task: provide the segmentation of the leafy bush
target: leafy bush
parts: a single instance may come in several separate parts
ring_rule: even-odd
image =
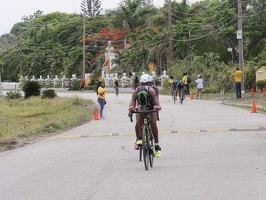
[[[40,96],[41,92],[40,91],[41,87],[39,83],[34,81],[28,81],[23,85],[22,89],[25,94],[25,98],[28,98],[32,96]]]
[[[9,99],[18,99],[22,97],[21,93],[16,91],[15,92],[11,91],[12,92],[7,92],[7,94],[6,98]]]
[[[98,79],[94,79],[90,81],[88,85],[88,89],[91,90],[97,91],[95,90],[97,90],[97,86],[99,82],[99,80]]]
[[[259,81],[257,81],[256,84],[257,88],[262,91],[263,91],[263,88],[265,88],[265,83],[266,85],[265,81],[261,80]]]
[[[78,91],[80,87],[79,82],[79,80],[78,79],[74,79],[70,81],[69,84],[69,90],[72,91]]]
[[[54,90],[50,89],[46,90],[45,89],[42,93],[42,100],[43,98],[47,98],[51,99],[57,96],[57,95]]]

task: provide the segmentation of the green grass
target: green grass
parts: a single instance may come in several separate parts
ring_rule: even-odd
[[[71,98],[64,98],[58,97],[51,99],[41,99],[41,97],[32,97],[28,99],[20,99],[8,100],[4,97],[0,97],[0,145],[15,143],[22,138],[28,138],[45,135],[58,132],[77,125],[86,121],[92,119],[93,115],[92,109],[96,106],[92,101],[82,99],[77,97]]]

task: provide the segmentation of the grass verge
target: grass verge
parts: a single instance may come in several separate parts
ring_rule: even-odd
[[[95,105],[91,100],[85,100],[77,97],[67,98],[58,97],[51,99],[42,99],[39,97],[32,97],[28,99],[22,99],[8,100],[4,97],[0,97],[0,151],[4,151],[10,149],[40,140],[41,138],[57,134],[62,131],[79,125],[92,119]]]

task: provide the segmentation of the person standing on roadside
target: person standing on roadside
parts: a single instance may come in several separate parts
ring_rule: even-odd
[[[106,103],[105,97],[106,93],[106,91],[104,89],[104,83],[101,81],[100,81],[97,86],[97,93],[98,99],[97,99],[100,106],[100,117],[101,121],[103,119],[105,119],[103,115],[103,110]]]
[[[237,98],[241,98],[241,87],[242,71],[238,68],[240,67],[237,67],[235,72],[234,72],[233,76],[235,80],[236,97]]]
[[[200,95],[200,99],[202,99],[202,93],[203,85],[203,81],[200,74],[199,76],[198,74],[197,79],[196,81],[195,81],[197,85],[197,94],[195,99],[198,99]]]
[[[83,93],[84,90],[85,82],[82,78],[79,83],[80,85],[80,89]]]

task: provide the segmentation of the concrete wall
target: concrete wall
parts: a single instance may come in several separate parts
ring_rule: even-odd
[[[5,90],[14,90],[19,89],[19,83],[17,82],[2,82],[1,84],[1,88]]]

